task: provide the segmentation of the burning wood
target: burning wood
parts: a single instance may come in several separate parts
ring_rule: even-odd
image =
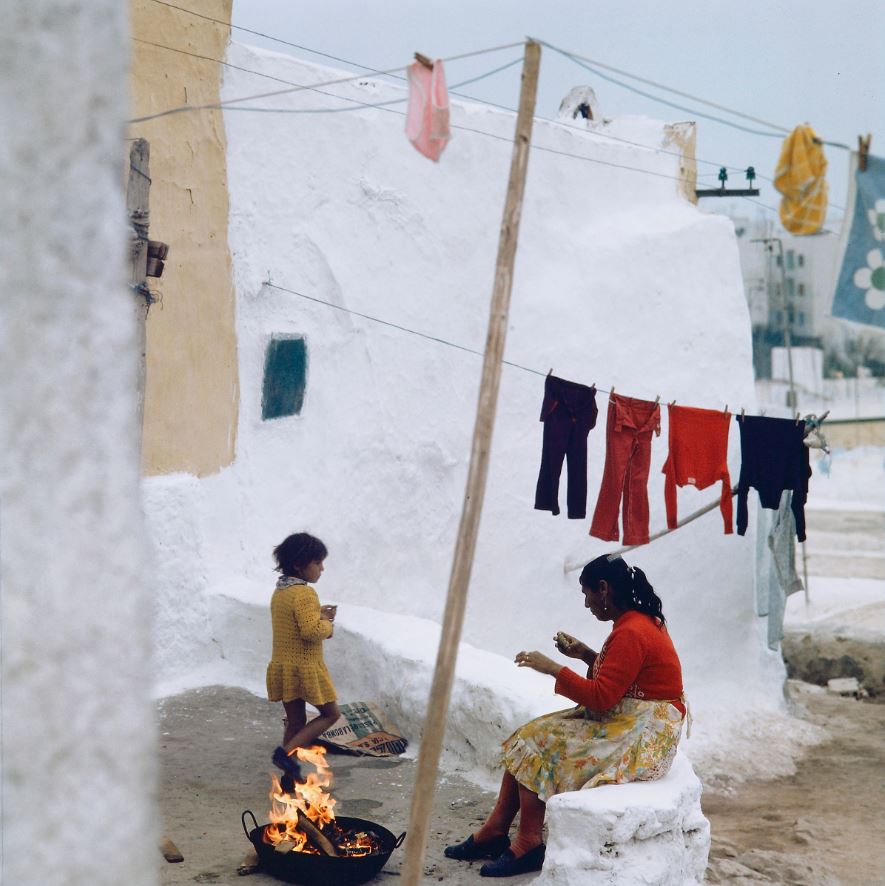
[[[296,750],[299,760],[313,765],[317,771],[307,775],[304,783],[295,783],[292,793],[284,791],[277,776],[272,775],[270,822],[265,831],[263,840],[280,852],[296,852],[353,858],[380,853],[381,840],[370,831],[347,830],[337,825],[333,811],[336,801],[327,790],[331,785],[332,773],[326,762],[324,748],[317,746]]]
[[[299,827],[305,834],[310,843],[327,856],[338,857],[338,853],[335,847],[329,839],[314,825],[304,813],[298,810],[298,823]]]

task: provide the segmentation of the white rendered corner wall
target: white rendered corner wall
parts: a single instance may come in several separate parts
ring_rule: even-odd
[[[453,105],[452,122],[492,136],[457,129],[438,165],[424,159],[407,144],[403,115],[377,110],[315,115],[226,112],[231,210],[230,240],[236,289],[241,394],[238,457],[232,467],[190,489],[180,478],[181,519],[200,542],[185,579],[212,593],[266,607],[273,584],[271,550],[287,533],[304,528],[324,538],[331,552],[319,590],[324,599],[437,620],[441,619],[466,478],[481,358],[269,286],[265,282],[482,352],[515,115],[478,105]],[[596,133],[537,121],[533,144],[587,159],[536,150],[531,155],[516,265],[506,359],[541,374],[505,365],[479,542],[463,638],[478,648],[510,656],[521,647],[552,651],[552,633],[563,628],[598,646],[607,630],[584,611],[575,573],[564,574],[564,564],[616,548],[587,536],[604,463],[606,396],[599,394],[599,422],[589,437],[588,519],[571,521],[532,509],[543,435],[539,417],[545,372],[642,398],[720,409],[755,406],[749,319],[730,220],[705,214],[679,196],[679,156],[659,150],[665,138],[662,122],[625,118]],[[774,714],[782,710],[783,663],[766,649],[753,612],[753,537],[724,536],[718,510],[628,558],[646,571],[662,598],[697,715],[696,732],[728,735],[718,718],[738,697],[745,708]],[[308,346],[307,389],[301,415],[267,421],[260,419],[266,342],[275,334],[305,336]],[[233,64],[300,84],[334,79],[336,73],[285,56],[233,44],[228,57]],[[652,532],[665,524],[662,467],[666,454],[666,414],[663,435],[655,440],[649,489]],[[192,657],[160,661],[166,679],[212,659],[210,618],[201,614],[205,633],[191,638]],[[327,90],[369,104],[403,96],[400,88],[367,80]],[[327,95],[302,92],[259,102],[260,107],[334,107],[346,104]],[[246,96],[264,81],[228,68],[222,98]],[[160,636],[175,630],[177,587],[161,588]],[[719,489],[680,491],[680,516],[718,498]],[[736,484],[739,465],[738,433],[733,427],[729,461]],[[173,478],[149,495],[168,501]],[[332,641],[326,656],[348,655]]]
[[[0,878],[5,886],[149,886],[157,882],[158,859],[153,801],[155,759],[150,664],[151,630],[140,497],[135,414],[136,347],[133,297],[126,286],[124,249],[128,240],[123,190],[129,146],[125,141],[127,38],[125,5],[109,0],[74,4],[35,0],[7,8],[0,43],[0,301],[0,596],[2,635],[0,750],[3,834]]]

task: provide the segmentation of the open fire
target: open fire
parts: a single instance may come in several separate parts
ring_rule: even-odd
[[[277,776],[273,774],[270,801],[269,824],[265,829],[263,839],[281,853],[292,852],[354,858],[380,853],[382,849],[379,837],[371,831],[342,828],[336,821],[334,811],[336,801],[329,791],[332,780],[332,772],[326,761],[325,751],[320,745],[296,751],[303,768],[305,763],[311,764],[316,771],[307,774],[305,783],[296,783],[291,794],[283,789]]]

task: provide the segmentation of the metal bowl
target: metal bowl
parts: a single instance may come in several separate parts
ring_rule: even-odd
[[[398,837],[377,823],[357,818],[337,817],[336,821],[342,828],[363,831],[371,831],[378,836],[381,844],[381,852],[359,857],[336,857],[298,852],[278,853],[272,845],[264,841],[265,830],[272,825],[259,825],[251,810],[245,810],[241,816],[244,832],[255,848],[261,866],[264,871],[285,882],[315,886],[355,886],[366,882],[376,876],[386,863],[394,850],[400,846],[406,836],[405,832]],[[247,825],[246,816],[251,816],[253,826],[251,831]]]

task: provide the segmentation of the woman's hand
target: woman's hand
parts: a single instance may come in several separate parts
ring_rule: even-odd
[[[595,657],[596,653],[585,644],[567,633],[560,631],[553,638],[558,649],[563,655],[589,663],[591,658]]]
[[[517,654],[515,658],[515,663],[520,667],[528,667],[541,673],[556,676],[563,667],[538,651],[527,652],[523,651]]]
[[[321,608],[321,618],[325,619],[333,623],[337,612],[337,605],[323,605]]]
[[[334,624],[332,619],[325,617],[320,620],[328,621],[330,625],[330,631],[329,636],[327,639],[331,638],[334,634]]]

